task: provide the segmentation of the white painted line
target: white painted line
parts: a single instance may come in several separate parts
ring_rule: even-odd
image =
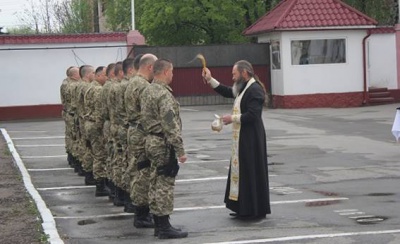
[[[373,215],[362,215],[360,216],[353,216],[347,217],[351,219],[363,218],[366,218],[377,217]]]
[[[64,136],[50,136],[46,137],[24,137],[16,138],[12,138],[12,140],[33,140],[48,139],[63,139],[66,137]]]
[[[101,215],[83,216],[56,216],[53,218],[58,219],[86,219],[103,218],[111,217],[122,216],[130,216],[135,214],[133,213],[118,213],[114,214],[107,214]]]
[[[334,212],[340,213],[341,212],[351,212],[360,211],[357,209],[344,209],[340,210],[335,210]]]
[[[18,167],[21,173],[25,187],[34,200],[38,210],[41,216],[43,229],[45,234],[49,235],[49,243],[59,244],[64,243],[60,237],[56,227],[56,223],[51,212],[33,185],[29,174],[20,156],[16,150],[14,146],[13,142],[5,129],[0,129],[7,143],[9,149],[12,154],[14,162]]]
[[[370,235],[391,234],[395,234],[400,233],[400,229],[396,229],[394,230],[372,231],[361,232],[333,233],[330,234],[308,235],[297,236],[285,237],[272,238],[264,239],[251,240],[235,241],[222,242],[206,243],[203,244],[238,244],[257,243],[261,243],[282,242],[290,241],[305,240],[315,239],[328,238],[342,237],[349,236],[355,236]]]
[[[49,158],[62,158],[67,157],[66,153],[65,155],[60,155],[44,156],[24,156],[20,158],[27,159],[34,159]]]
[[[37,188],[38,191],[42,191],[55,190],[62,190],[79,189],[83,189],[92,188],[96,187],[92,185],[86,186],[86,185],[84,186],[73,186],[57,187],[41,188]]]
[[[224,162],[228,162],[231,160],[202,160],[198,161],[191,161],[185,162],[185,164],[189,164],[202,163],[209,163]]]
[[[185,108],[181,108],[181,111],[188,111],[199,112],[200,110]]]
[[[350,212],[346,213],[341,213],[338,215],[345,216],[352,215],[361,214],[365,214],[365,212]]]
[[[284,204],[297,203],[308,202],[329,201],[344,200],[348,200],[348,198],[323,198],[321,199],[305,199],[301,200],[285,201],[273,201],[272,200],[271,205]],[[176,212],[183,211],[190,211],[203,210],[216,209],[220,209],[225,208],[225,205],[219,205],[217,206],[210,206],[196,207],[176,208],[175,207],[173,211],[178,211]],[[71,219],[92,218],[111,217],[116,216],[120,216],[121,214],[119,213],[117,214],[98,215],[92,216],[74,216],[60,217],[56,217],[54,218]]]
[[[196,182],[203,181],[220,180],[226,180],[227,178],[227,176],[224,176],[220,177],[216,177],[204,178],[190,179],[186,179],[176,180],[177,183],[188,182]]]
[[[30,172],[39,172],[52,171],[56,171],[71,170],[75,170],[72,168],[50,168],[48,169],[26,169]]]
[[[43,145],[16,145],[16,147],[63,147],[66,145],[64,144],[47,144]]]
[[[8,133],[44,133],[48,131],[10,131],[9,129]]]

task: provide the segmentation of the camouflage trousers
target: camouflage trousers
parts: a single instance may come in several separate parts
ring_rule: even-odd
[[[118,125],[117,135],[115,139],[114,146],[115,151],[112,160],[112,168],[113,174],[112,178],[116,186],[120,187],[124,190],[128,190],[128,182],[124,182],[123,177],[125,172],[127,168],[127,154],[126,150],[127,146],[127,128],[121,125]]]
[[[63,111],[62,114],[65,124],[65,142],[66,152],[72,154],[73,148],[74,138],[76,138],[76,133],[74,129],[75,129],[74,122],[74,117],[67,112]]]
[[[86,123],[87,121],[81,118],[79,120],[79,131],[80,129],[79,146],[78,150],[79,152],[79,159],[82,163],[82,167],[85,171],[90,172],[92,171],[93,161],[92,154],[89,152],[91,151],[90,147],[90,143],[86,129],[87,128]]]
[[[93,174],[95,179],[106,178],[106,160],[107,154],[106,154],[104,142],[105,142],[103,135],[102,128],[103,123],[96,123],[88,120],[85,124],[85,129],[87,137],[88,149],[85,153],[89,154],[92,159],[92,168]]]
[[[112,173],[111,160],[113,156],[113,139],[111,131],[111,122],[108,120],[107,119],[104,123],[103,128],[103,134],[105,143],[106,161],[105,160],[106,168],[106,175],[107,179],[112,180]],[[117,133],[114,133],[114,137],[115,135]]]
[[[150,162],[149,162],[145,152],[145,140],[146,136],[144,131],[136,126],[133,127],[131,126],[128,131],[128,156],[129,164],[128,166],[126,180],[130,180],[130,196],[132,200],[134,205],[139,206],[146,206],[149,204],[149,200],[148,193],[149,195],[150,177]],[[142,165],[144,161],[148,161],[149,166],[139,169],[137,164]]]
[[[151,163],[150,172],[149,200],[150,212],[155,215],[160,216],[168,215],[172,214],[173,210],[174,195],[175,177],[170,177],[162,175],[157,175],[157,167],[167,164],[169,159],[169,151],[165,143],[164,139],[157,136],[152,135],[148,135],[145,140],[146,140],[145,147],[146,154],[149,159]]]

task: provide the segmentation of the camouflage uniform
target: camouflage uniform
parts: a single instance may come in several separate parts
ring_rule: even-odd
[[[140,96],[145,88],[149,85],[149,81],[137,74],[131,81],[131,82],[127,87],[125,94],[125,105],[130,125],[128,131],[128,148],[127,152],[128,166],[125,179],[130,181],[130,196],[133,201],[133,204],[137,206],[147,206],[149,202],[148,198],[150,171],[150,162],[147,158],[145,152],[145,137],[146,135],[140,122],[141,113]]]
[[[67,79],[64,79],[60,87],[60,94],[61,102],[63,106],[62,115],[62,117],[65,123],[65,146],[67,154],[72,152],[71,147],[72,149],[72,138],[71,138],[73,123],[73,117],[71,114],[70,108],[71,98],[68,88],[70,85],[72,81],[70,78],[65,78]]]
[[[127,132],[129,125],[125,105],[124,95],[127,87],[130,82],[130,77],[125,76],[121,81],[116,92],[116,102],[115,107],[117,115],[120,119],[117,119],[118,123],[117,146],[118,155],[115,158],[115,163],[117,175],[118,182],[116,182],[119,187],[125,191],[129,191],[129,182],[124,178],[125,174],[124,174],[126,170],[128,165],[127,158]]]
[[[106,161],[106,175],[109,180],[112,180],[111,161],[113,150],[113,140],[111,136],[111,129],[110,114],[111,104],[109,104],[109,98],[110,92],[115,81],[111,80],[107,80],[105,84],[103,86],[101,94],[102,112],[102,116],[104,121],[103,130],[103,134],[105,142],[105,150],[107,154]]]
[[[78,89],[83,81],[75,81],[70,83],[70,85],[66,88],[68,88],[68,92],[71,96],[70,111],[73,116],[72,140],[71,151],[71,152],[75,159],[80,159],[79,157],[80,133],[79,128],[78,99]]]
[[[85,95],[87,91],[90,87],[90,83],[83,81],[84,82],[80,82],[78,87],[77,88],[78,110],[77,108],[79,118],[78,119],[80,136],[79,141],[79,158],[82,164],[83,169],[87,172],[91,172],[92,170],[92,164],[93,158],[92,160],[91,154],[87,153],[90,149],[89,147],[88,140],[85,128],[86,121],[85,117],[84,117],[86,113],[85,102]]]
[[[103,135],[103,129],[104,121],[102,115],[102,103],[101,96],[102,88],[101,84],[96,81],[92,81],[90,85],[85,94],[84,102],[86,114],[84,115],[85,121],[85,132],[87,140],[87,144],[89,145],[88,150],[84,153],[89,155],[84,158],[89,158],[93,159],[92,163],[93,174],[95,179],[105,179],[106,177],[105,163],[106,159],[105,142]]]
[[[141,99],[142,116],[141,120],[145,130],[148,134],[146,138],[145,148],[147,157],[151,160],[151,169],[149,197],[150,207],[150,212],[157,216],[163,216],[170,215],[173,210],[173,195],[175,181],[175,177],[160,175],[157,172],[159,167],[169,164],[169,149],[168,145],[172,146],[178,157],[185,155],[181,133],[182,125],[179,112],[179,104],[174,97],[172,93],[172,89],[167,85],[160,81],[154,80],[152,84],[147,87],[143,92]]]

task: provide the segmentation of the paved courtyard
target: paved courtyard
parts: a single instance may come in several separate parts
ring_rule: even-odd
[[[269,160],[269,173],[272,214],[259,221],[242,221],[231,218],[223,202],[229,160],[231,130],[228,125],[220,133],[212,132],[210,126],[215,114],[229,113],[231,106],[204,106],[182,107],[183,130],[185,147],[189,161],[182,166],[176,181],[174,214],[170,217],[172,224],[189,232],[189,238],[178,240],[158,240],[152,236],[153,230],[134,229],[132,215],[124,213],[122,207],[116,207],[105,197],[94,197],[94,186],[85,186],[82,177],[77,176],[67,164],[64,146],[64,125],[62,120],[19,122],[1,122],[0,127],[6,130],[17,150],[35,188],[42,198],[54,219],[60,238],[66,243],[182,243],[371,243],[400,243],[400,212],[398,208],[400,201],[400,143],[396,143],[391,131],[396,109],[400,104],[341,109],[266,109],[263,114],[266,129]]]

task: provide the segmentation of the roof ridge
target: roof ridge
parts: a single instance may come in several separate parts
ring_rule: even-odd
[[[299,0],[292,0],[291,4],[290,2],[288,8],[286,10],[280,17],[276,22],[276,23],[280,23],[285,16],[286,18],[286,16],[293,8],[298,1]],[[291,0],[285,0],[281,2],[289,1]],[[274,26],[274,30],[276,27],[277,26]]]
[[[368,16],[364,13],[351,6],[347,4],[341,0],[332,0],[332,1],[337,3],[341,5],[346,8],[347,8],[356,13],[367,19],[375,24],[375,25],[379,23],[374,19]]]
[[[266,16],[271,13],[281,5],[287,1],[289,0],[284,0],[282,1],[281,1],[274,7],[269,11],[267,12],[256,20],[254,23],[242,31],[242,34],[245,34],[246,31],[255,25],[259,22],[263,20],[262,19]],[[298,0],[294,0],[296,1]]]

